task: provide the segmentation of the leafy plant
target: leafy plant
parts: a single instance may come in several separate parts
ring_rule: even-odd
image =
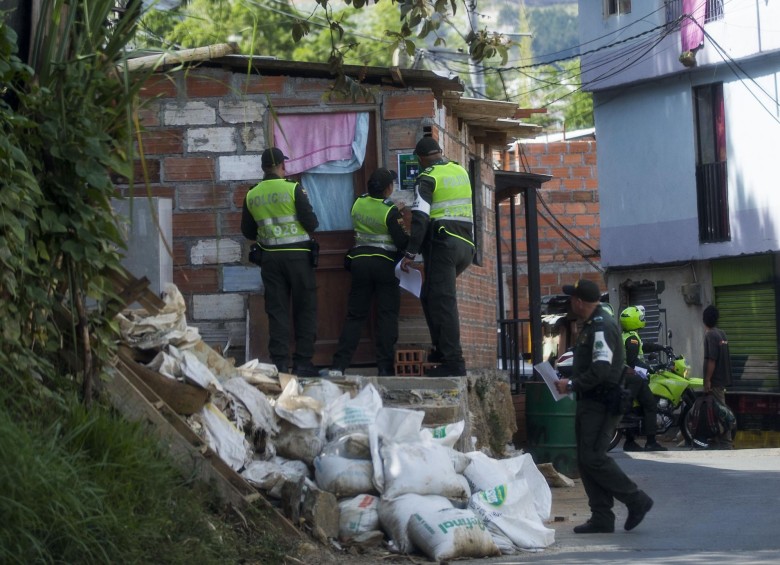
[[[121,17],[115,16],[113,0],[43,0],[29,67],[16,56],[15,36],[3,21],[0,25],[0,83],[6,85],[0,111],[2,178],[0,228],[0,260],[4,269],[0,281],[0,315],[4,320],[0,344],[0,364],[6,377],[26,386],[39,381],[56,389],[79,386],[86,401],[91,398],[93,380],[110,354],[114,333],[105,305],[113,294],[104,276],[119,265],[119,248],[124,246],[109,204],[115,192],[110,176],[112,171],[132,177],[133,103],[144,77],[124,72],[125,46],[133,38],[141,4],[133,1]]]

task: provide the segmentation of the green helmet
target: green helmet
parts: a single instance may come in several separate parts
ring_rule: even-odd
[[[630,306],[623,310],[620,315],[620,320],[621,326],[624,331],[631,331],[643,328],[645,327],[645,311],[644,306]]]

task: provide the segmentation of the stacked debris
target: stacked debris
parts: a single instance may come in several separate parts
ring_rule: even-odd
[[[424,411],[385,406],[375,386],[321,379],[301,380],[255,360],[236,368],[201,341],[195,328],[186,327],[185,302],[175,285],[168,285],[164,294],[165,308],[154,316],[139,310],[118,315],[124,345],[132,349],[134,358],[149,370],[175,383],[182,391],[194,388],[204,393],[180,412],[188,424],[225,463],[276,502],[292,523],[307,527],[317,539],[365,547],[386,542],[391,551],[403,553],[421,552],[434,560],[490,556],[546,547],[554,542],[554,531],[543,524],[550,518],[551,494],[547,481],[527,453],[500,461],[478,451],[464,453],[454,449],[465,427],[463,420],[432,429],[423,426]]]

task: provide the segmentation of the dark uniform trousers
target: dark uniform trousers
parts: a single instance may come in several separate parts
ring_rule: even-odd
[[[649,381],[628,371],[625,375],[625,384],[632,396],[639,404],[643,417],[644,435],[655,435],[657,428],[657,402],[655,397],[649,387]],[[626,436],[633,438],[633,434],[629,435]]]
[[[613,509],[615,499],[631,507],[639,502],[642,497],[641,492],[636,485],[607,453],[608,447],[621,416],[608,414],[604,404],[595,400],[578,398],[576,409],[575,429],[577,444],[577,459],[582,482],[587,495],[592,515],[591,521],[599,525],[614,526],[615,517]]]
[[[446,364],[456,366],[464,364],[460,336],[459,316],[457,300],[456,278],[472,264],[475,248],[467,242],[445,233],[434,234],[430,242],[423,250],[425,277],[420,299],[434,348],[439,351]]]
[[[395,263],[385,258],[360,256],[352,260],[350,269],[352,277],[347,316],[339,341],[338,348],[333,360],[333,368],[344,371],[349,366],[353,355],[358,345],[364,324],[369,315],[373,297],[376,296],[377,313],[376,336],[376,361],[380,374],[394,374],[394,366],[395,346],[398,339],[398,318],[400,307],[400,296],[399,281],[395,274]]]
[[[262,256],[261,267],[261,274],[265,290],[265,308],[269,321],[269,354],[276,365],[286,369],[289,361],[289,342],[291,326],[290,307],[292,302],[292,317],[295,335],[295,351],[293,355],[293,366],[312,361],[316,336],[316,279],[309,252],[305,251],[265,251]]]

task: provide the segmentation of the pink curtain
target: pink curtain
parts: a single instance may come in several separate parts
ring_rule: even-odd
[[[354,139],[357,117],[357,113],[329,113],[325,114],[311,114],[279,115],[274,125],[274,144],[290,158],[285,165],[288,174],[297,174],[329,161],[352,159],[352,143]]]
[[[681,44],[683,52],[695,50],[702,45],[704,36],[703,29],[706,11],[706,4],[707,0],[683,0],[683,14],[690,15],[693,19],[686,17],[681,21]]]

